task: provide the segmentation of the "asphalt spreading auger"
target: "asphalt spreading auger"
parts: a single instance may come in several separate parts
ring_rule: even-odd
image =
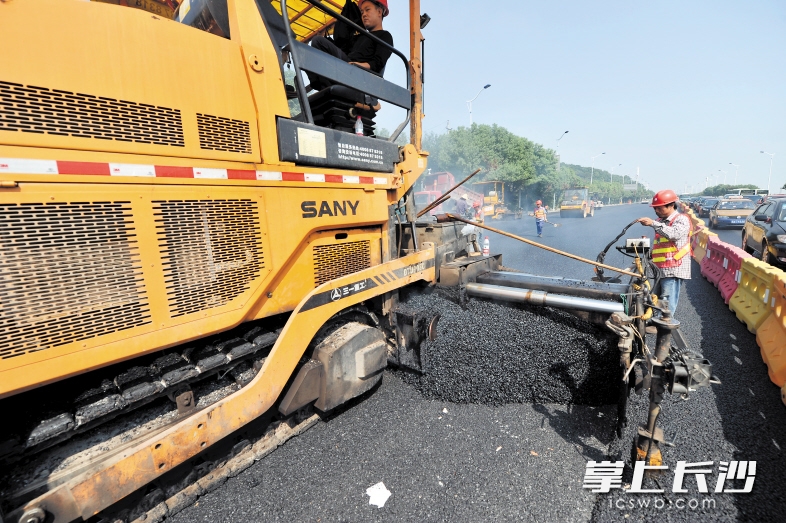
[[[650,465],[661,465],[663,445],[674,446],[675,434],[667,436],[657,424],[665,391],[687,399],[689,392],[720,382],[712,373],[712,364],[699,353],[689,347],[679,329],[681,323],[672,317],[667,300],[659,299],[654,292],[661,277],[659,269],[648,259],[649,240],[645,238],[627,239],[624,246],[616,246],[617,250],[633,259],[629,269],[620,269],[603,263],[606,254],[635,222],[630,224],[600,253],[595,261],[564,252],[512,234],[450,214],[436,216],[436,222],[418,222],[416,229],[419,241],[436,241],[442,227],[462,222],[595,266],[596,276],[590,280],[578,280],[521,273],[502,266],[501,255],[481,256],[477,240],[477,230],[464,227],[470,252],[466,257],[445,260],[438,268],[438,285],[458,288],[458,301],[465,304],[469,297],[559,308],[594,324],[604,326],[618,337],[620,383],[616,431],[619,438],[627,422],[627,403],[631,390],[640,395],[649,390],[649,407],[646,421],[637,430],[631,459],[645,461]],[[657,331],[654,348],[647,344],[646,325],[653,325]],[[604,276],[604,269],[618,273],[614,278]],[[417,369],[419,360],[419,355],[408,365]],[[629,276],[627,284],[621,281],[622,276]]]

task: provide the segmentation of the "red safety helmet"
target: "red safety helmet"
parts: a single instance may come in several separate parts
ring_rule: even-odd
[[[676,202],[678,198],[677,194],[671,189],[668,189],[657,192],[654,196],[650,205],[650,207],[658,207],[670,204]]]
[[[378,5],[383,8],[383,15],[381,16],[385,17],[388,16],[389,12],[388,4],[387,0],[359,0],[358,2],[358,6],[362,8],[363,3],[367,1],[371,1],[373,3]]]
[[[540,200],[538,200],[534,203],[537,205],[542,205],[542,201]]]

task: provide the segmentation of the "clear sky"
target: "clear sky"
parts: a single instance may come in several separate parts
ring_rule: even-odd
[[[711,175],[710,186],[721,182],[734,182],[735,167],[729,163],[740,164],[737,182],[767,187],[770,158],[759,150],[775,153],[771,187],[773,191],[786,183],[786,0],[712,1],[687,0],[642,2],[567,0],[556,2],[422,0],[422,10],[433,18],[423,32],[425,39],[425,132],[444,132],[448,119],[452,128],[470,123],[466,104],[487,82],[492,85],[473,102],[473,121],[484,124],[497,124],[553,149],[562,131],[570,131],[560,142],[561,161],[590,166],[592,155],[607,153],[595,159],[595,167],[635,176],[637,167],[652,190],[669,187],[679,191],[704,189],[705,178]],[[408,1],[389,0],[391,12],[383,26],[393,34],[396,47],[408,54]],[[388,104],[378,116],[379,126],[394,129],[402,116]],[[388,63],[386,78],[398,82],[403,79],[403,65],[394,55]]]

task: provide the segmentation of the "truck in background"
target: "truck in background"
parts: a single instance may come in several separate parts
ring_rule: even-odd
[[[489,217],[496,220],[507,219],[520,219],[523,213],[520,209],[516,211],[509,208],[505,202],[505,191],[504,182],[491,180],[487,181],[476,182],[472,185],[480,186],[483,193],[483,204],[482,213],[484,217]]]
[[[419,190],[415,192],[414,198],[416,207],[418,210],[422,209],[439,198],[459,181],[452,173],[446,172],[430,173],[430,172],[421,176],[418,185]],[[458,201],[463,194],[467,194],[469,206],[477,203],[482,206],[484,199],[484,195],[465,186],[463,186],[450,194],[449,200],[431,210],[430,213],[435,215],[455,211]]]

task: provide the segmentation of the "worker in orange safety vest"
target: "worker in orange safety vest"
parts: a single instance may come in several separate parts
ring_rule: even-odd
[[[535,203],[535,208],[532,214],[535,217],[537,233],[538,237],[542,237],[543,224],[546,219],[546,210],[543,206],[541,200],[537,200]]]
[[[687,216],[678,212],[677,207],[678,198],[674,190],[663,190],[654,195],[651,205],[659,220],[654,220],[648,217],[640,217],[637,221],[643,225],[652,227],[655,231],[655,237],[651,251],[652,261],[661,271],[660,289],[656,289],[656,293],[660,298],[668,301],[669,308],[673,316],[678,304],[682,280],[687,280],[691,278],[691,246],[690,242],[691,222]]]

